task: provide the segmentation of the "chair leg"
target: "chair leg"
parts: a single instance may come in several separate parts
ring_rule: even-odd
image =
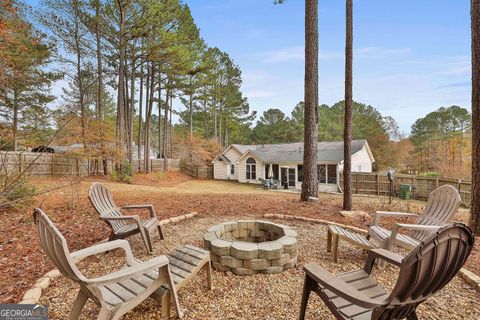
[[[311,283],[312,279],[307,275],[306,274],[303,290],[301,302],[299,317],[299,320],[304,320],[307,306],[310,294],[312,290],[312,286]]]
[[[210,259],[205,265],[206,270],[207,274],[207,281],[208,289],[211,290],[213,289],[213,280],[212,269]]]
[[[81,289],[80,289],[74,302],[69,317],[70,320],[77,320],[79,317],[88,298],[87,294]]]
[[[164,237],[164,233],[162,225],[158,224],[158,230],[160,237],[161,240],[165,239]]]
[[[327,252],[331,252],[332,240],[332,234],[329,229],[328,227],[327,230]]]
[[[97,320],[109,320],[113,319],[113,311],[105,307],[101,307],[100,311],[98,315]]]
[[[411,312],[406,316],[406,319],[408,320],[418,320],[418,317],[415,310]]]
[[[333,235],[332,244],[333,256],[333,260],[334,262],[338,262],[338,250],[339,238],[338,234],[334,234],[336,235]]]
[[[140,227],[140,233],[145,245],[147,252],[147,254],[151,254],[152,253],[151,250],[149,243],[149,239],[148,241],[146,233],[143,227]]]
[[[183,318],[183,314],[181,310],[179,302],[175,284],[171,275],[169,266],[167,266],[167,272],[169,288],[171,293],[171,297],[172,297],[175,310],[179,319],[181,319]]]
[[[166,320],[170,319],[171,302],[171,298],[170,291],[168,290],[162,295],[161,300],[161,320]]]

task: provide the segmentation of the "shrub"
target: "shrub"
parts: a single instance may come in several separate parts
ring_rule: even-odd
[[[14,183],[8,185],[5,189],[0,192],[0,205],[7,207],[21,207],[27,205],[31,203],[36,193],[36,187],[29,185],[27,179],[20,179]]]
[[[131,179],[133,175],[133,171],[132,166],[128,161],[123,161],[120,166],[119,170],[114,169],[112,170],[111,179],[117,181],[125,182],[127,183],[131,183]]]
[[[440,173],[436,172],[430,171],[432,172],[425,172],[420,174],[420,176],[429,177],[437,177],[440,175],[438,174]]]

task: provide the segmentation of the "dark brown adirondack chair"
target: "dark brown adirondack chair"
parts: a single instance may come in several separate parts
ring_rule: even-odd
[[[157,228],[161,239],[163,239],[163,231],[152,205],[148,204],[140,205],[133,205],[118,207],[114,202],[112,194],[106,187],[99,183],[95,183],[90,187],[89,196],[90,202],[99,214],[101,219],[105,221],[111,229],[111,234],[109,240],[122,239],[138,233],[140,233],[147,249],[147,253],[151,254],[152,250],[151,233],[153,230]],[[134,209],[148,209],[150,213],[150,218],[142,221],[138,215],[123,215],[121,209],[129,210]]]
[[[415,248],[405,258],[384,249],[377,249],[369,250],[367,260],[363,269],[336,275],[331,274],[317,264],[309,263],[304,268],[306,274],[299,319],[304,319],[309,296],[312,290],[317,293],[337,319],[364,319],[381,320],[417,319],[416,307],[446,285],[458,272],[465,262],[473,247],[474,237],[470,229],[462,224],[452,224],[443,227],[435,234],[431,236]],[[381,259],[400,268],[400,272],[395,286],[390,294],[380,286],[371,275],[372,268],[376,259]]]

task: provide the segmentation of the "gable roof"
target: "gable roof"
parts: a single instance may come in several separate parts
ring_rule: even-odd
[[[265,162],[288,162],[299,163],[303,162],[304,147],[302,142],[296,142],[298,143],[275,144],[249,145],[231,145],[243,153],[239,160],[249,153],[254,155]],[[334,142],[318,142],[317,161],[343,161],[343,141],[336,141]],[[359,140],[352,140],[351,147],[351,153],[352,155],[360,151],[365,146],[371,160],[373,162],[375,161],[368,144],[367,140],[363,139]]]

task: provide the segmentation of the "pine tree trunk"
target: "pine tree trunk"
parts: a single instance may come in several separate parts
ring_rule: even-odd
[[[304,99],[305,103],[304,132],[304,157],[303,161],[304,177],[302,185],[301,201],[308,201],[309,197],[318,197],[317,166],[318,130],[318,0],[306,0],[305,15],[305,95]]]
[[[144,66],[143,68],[144,63],[143,58],[142,59],[140,69],[140,78],[139,99],[139,105],[138,126],[137,146],[138,160],[138,170],[141,171],[141,161],[142,157],[141,153],[142,133],[143,103],[143,96],[144,74]],[[143,57],[143,41],[142,43],[142,55]]]
[[[480,0],[471,0],[471,20],[472,42],[472,188],[471,193],[472,197],[471,206],[471,211],[469,224],[476,235],[480,235]]]
[[[95,15],[96,21],[95,28],[96,46],[97,68],[97,107],[97,118],[101,123],[100,129],[101,131],[102,140],[104,139],[103,135],[104,131],[103,129],[104,111],[104,97],[103,74],[103,60],[101,44],[101,36],[100,25],[101,21],[100,14],[100,0],[95,0]],[[102,157],[103,174],[106,175],[108,174],[108,170],[107,159],[104,157]],[[105,147],[103,143],[102,142],[101,147],[103,153]]]
[[[151,70],[150,65],[147,61],[147,71],[146,80],[145,111],[146,115],[145,119],[145,123],[144,144],[144,155],[143,172],[146,173],[148,168],[147,166],[147,162],[149,150],[147,150],[147,143],[150,134],[148,124],[148,119],[150,95],[149,93],[150,91],[150,68]]]
[[[116,132],[116,142],[117,150],[121,150],[123,154],[125,150],[125,134],[124,136],[125,123],[124,119],[125,103],[124,97],[125,91],[125,69],[124,71],[125,63],[125,23],[124,0],[117,0],[117,2],[119,13],[119,36],[118,34],[119,42],[119,49],[118,72],[117,102]],[[124,156],[122,153],[122,158]]]
[[[88,149],[87,148],[86,133],[86,113],[84,99],[83,77],[82,74],[82,60],[81,51],[80,36],[78,32],[80,27],[80,23],[79,19],[80,17],[78,5],[78,1],[74,0],[73,4],[75,12],[74,27],[74,41],[76,60],[76,74],[79,97],[79,104],[81,120],[81,127],[82,141],[84,150]]]
[[[343,173],[344,177],[343,198],[343,209],[350,211],[352,210],[351,177],[351,151],[352,129],[352,113],[353,95],[352,91],[353,83],[352,79],[353,65],[353,0],[346,0],[346,34],[345,57],[345,99],[344,122],[344,164]]]
[[[167,137],[168,111],[168,100],[169,102],[171,92],[170,87],[170,82],[171,81],[167,80],[166,91],[166,95],[164,107],[163,128],[163,140],[161,152],[161,158],[166,158],[167,141]]]
[[[173,158],[173,147],[172,130],[173,130],[172,125],[173,104],[173,95],[171,95],[170,100],[170,108],[169,113],[170,111],[169,120],[169,148],[170,146],[169,158]],[[168,167],[168,161],[167,163],[167,169]]]
[[[158,91],[158,147],[157,158],[161,158],[161,151],[160,147],[162,142],[161,127],[161,113],[162,109],[161,90],[161,74],[159,71],[158,82],[159,80]]]
[[[134,131],[134,121],[135,109],[134,105],[135,101],[135,64],[134,49],[136,44],[135,42],[132,49],[131,66],[131,71],[130,90],[130,94],[129,117],[129,121],[128,126],[129,136],[128,145],[130,146],[129,151],[129,163],[132,164],[133,162],[133,153]]]
[[[18,95],[16,90],[14,90],[13,93],[13,126],[12,130],[13,146],[13,151],[17,151],[18,147],[18,140],[17,136],[18,132],[18,108],[19,110],[18,101]]]
[[[151,73],[149,79],[150,79],[149,98],[147,110],[146,122],[145,145],[144,151],[145,153],[145,173],[151,172],[150,159],[151,137],[152,116],[153,106],[154,88],[154,84],[155,70],[153,62],[151,68]]]

